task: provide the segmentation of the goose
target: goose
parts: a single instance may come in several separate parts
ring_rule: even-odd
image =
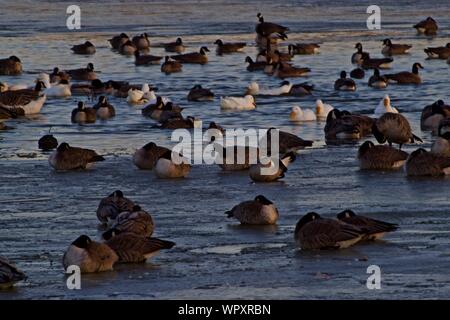
[[[247,70],[251,72],[256,71],[264,70],[267,64],[266,61],[258,62],[254,62],[251,57],[247,56],[245,60],[246,63],[248,63]]]
[[[311,95],[314,88],[314,86],[309,84],[305,82],[303,83],[297,84],[293,84],[288,94],[288,95],[293,96],[299,96],[301,97],[307,95]]]
[[[256,107],[255,98],[251,95],[247,95],[243,97],[221,97],[220,99],[220,103],[221,109],[226,110],[254,110]]]
[[[208,133],[213,133],[214,136],[221,136],[221,137],[225,136],[226,132],[226,131],[223,127],[216,123],[217,122],[211,121],[207,129],[208,131]],[[209,131],[210,130],[212,131]],[[211,135],[210,136],[211,138]]]
[[[69,81],[70,79],[70,75],[67,73],[63,71],[59,71],[61,70],[57,67],[55,67],[50,75],[49,75],[51,84],[52,83],[58,83],[62,80],[66,80]]]
[[[156,145],[153,141],[145,145],[134,153],[132,160],[136,167],[143,170],[152,170],[156,164],[157,160],[165,153],[170,150],[164,147]]]
[[[28,89],[28,86],[25,84],[13,84],[9,85],[5,82],[0,82],[0,94],[1,92],[10,91],[15,91],[24,89]]]
[[[98,219],[103,225],[107,225],[109,223],[115,220],[120,213],[132,211],[132,210],[135,205],[133,201],[125,196],[121,190],[117,190],[112,193],[106,197],[102,198],[100,202],[96,211],[96,215]]]
[[[318,120],[317,119],[316,115],[313,110],[309,109],[303,109],[296,105],[297,106],[293,106],[289,117],[290,121],[297,122],[314,121]]]
[[[328,104],[324,104],[322,100],[321,99],[317,99],[316,102],[316,115],[318,120],[326,120],[327,117],[330,111],[331,111],[335,108],[332,105]]]
[[[205,52],[209,52],[209,49],[204,46],[200,48],[199,52],[195,52],[183,54],[175,55],[176,56],[171,56],[171,58],[177,61],[179,61],[183,63],[204,64],[208,63],[208,58]]]
[[[36,77],[35,83],[39,82],[39,81],[43,83],[46,89],[53,87],[50,81],[50,75],[46,73],[40,73],[37,78]]]
[[[437,137],[431,147],[431,153],[442,156],[446,157],[450,157],[450,132],[446,131],[445,133],[440,133],[439,137]]]
[[[117,97],[123,98],[127,98],[128,96],[128,91],[131,89],[137,89],[141,90],[142,86],[141,84],[130,84],[129,82],[125,81],[120,81],[108,80],[105,84],[105,85],[108,89],[107,88],[107,93]],[[152,90],[156,90],[158,88],[152,88]]]
[[[97,77],[95,70],[94,72],[94,67],[93,63],[88,63],[87,67],[85,68],[76,69],[68,70],[65,72],[74,80],[82,80],[91,81],[98,78]]]
[[[259,153],[259,149],[255,147],[234,145],[225,147],[220,144],[215,142],[215,136],[211,137],[211,141],[214,142],[213,146],[216,153],[215,163],[224,171],[242,171],[250,169],[251,164],[256,163]]]
[[[113,106],[108,102],[106,97],[104,96],[100,96],[97,104],[94,105],[93,109],[96,110],[96,114],[98,118],[102,120],[106,120],[110,118],[115,116],[115,110]]]
[[[42,91],[45,87],[44,82],[38,81],[34,89],[24,89],[13,91],[8,91],[0,93],[0,106],[6,109],[12,110],[20,115],[26,115],[35,114],[39,113],[46,100],[46,95]]]
[[[280,85],[280,87],[274,88],[261,88],[257,82],[253,82],[248,86],[245,94],[247,95],[251,95],[274,96],[285,95],[289,94],[292,88],[292,84],[288,81],[283,81]]]
[[[348,112],[337,110],[339,109],[333,109],[328,113],[325,128],[324,126],[325,138],[328,140],[337,140],[344,139],[342,140],[353,139],[359,139],[371,133],[373,124],[375,120],[372,118],[364,115],[352,114]]]
[[[422,148],[419,148],[410,154],[405,164],[405,171],[408,176],[433,176],[450,175],[450,157],[446,157],[429,152]]]
[[[450,58],[450,43],[447,43],[446,46],[442,47],[429,47],[425,49],[424,50],[424,51],[427,55],[429,59],[446,59]]]
[[[235,206],[230,210],[225,212],[228,218],[233,218],[239,220],[240,223],[244,225],[272,225],[276,224],[279,217],[279,212],[275,205],[263,195],[258,195],[252,200],[242,202]]]
[[[410,49],[413,47],[411,45],[403,44],[393,44],[391,40],[389,39],[384,39],[383,42],[382,54],[389,56],[396,55],[408,54]]]
[[[138,50],[145,50],[149,49],[150,45],[150,42],[148,38],[148,34],[147,33],[143,33],[143,34],[136,36],[135,35],[132,39],[132,42]]]
[[[73,109],[71,115],[71,122],[73,123],[77,123],[81,124],[86,123],[95,123],[96,119],[96,115],[97,113],[95,109],[88,107],[86,107],[84,102],[80,101],[79,100],[77,107],[78,108]]]
[[[161,56],[147,55],[141,55],[139,50],[137,50],[134,52],[135,60],[135,64],[136,66],[145,65],[159,65],[160,62],[162,58]]]
[[[26,279],[27,278],[25,274],[6,258],[1,256],[0,257],[0,290],[5,289],[7,289],[11,287],[16,283]]]
[[[437,22],[431,17],[429,17],[424,20],[421,21],[413,26],[417,31],[419,34],[430,35],[434,35],[437,33],[438,27]]]
[[[113,266],[119,259],[117,254],[106,244],[94,241],[86,235],[81,235],[74,241],[73,241],[64,254],[63,259],[63,265],[66,270],[69,266],[74,265],[79,266],[81,273],[94,273],[98,272],[111,271],[113,270]]]
[[[84,44],[74,45],[71,49],[75,55],[76,54],[89,55],[95,54],[96,50],[95,46],[89,41],[86,41]]]
[[[257,16],[259,23],[256,25],[255,30],[257,34],[263,37],[268,38],[272,36],[274,34],[280,38],[280,39],[285,40],[288,38],[286,34],[289,30],[289,28],[273,23],[269,22],[265,22],[263,17],[260,12],[259,14],[258,12]]]
[[[102,82],[102,81],[98,79],[94,79],[89,83],[80,83],[72,84],[70,88],[72,96],[82,96],[86,97],[87,96],[89,97],[94,96],[98,94],[107,94],[111,93],[115,90],[114,89],[110,84]]]
[[[402,145],[406,143],[413,143],[416,141],[424,142],[421,139],[412,133],[411,127],[407,119],[402,115],[398,113],[393,113],[389,112],[385,113],[375,121],[372,127],[372,132],[379,143],[383,143],[387,141],[391,147],[393,143],[399,144],[399,149],[401,149]]]
[[[445,104],[443,100],[437,100],[432,104],[427,106],[422,110],[421,117],[421,130],[424,131],[430,130],[434,133],[437,133],[440,124],[443,119],[450,118],[450,106]]]
[[[199,102],[206,101],[213,101],[214,99],[214,94],[210,89],[204,88],[200,85],[194,85],[190,90],[188,94],[187,99],[189,101],[195,101]]]
[[[423,66],[419,63],[414,63],[412,67],[412,72],[408,72],[406,71],[394,74],[385,74],[385,76],[391,83],[391,81],[398,84],[419,84],[423,81],[422,80],[419,74],[419,68],[423,70]]]
[[[119,234],[126,233],[131,233],[145,237],[149,237],[153,234],[154,228],[154,223],[151,215],[147,212],[141,209],[141,206],[135,205],[131,211],[127,211],[123,212],[118,215],[114,224],[111,228],[102,234],[103,239],[108,240],[115,236]]]
[[[185,118],[175,117],[170,117],[164,121],[163,121],[159,127],[159,128],[164,129],[187,129],[200,128],[201,126],[201,121],[193,117],[189,116]]]
[[[56,138],[52,135],[50,134],[46,134],[38,140],[38,148],[44,151],[49,151],[54,149],[57,148],[58,144],[58,142]]]
[[[164,44],[164,47],[165,51],[169,52],[173,52],[182,53],[185,49],[185,47],[181,38],[179,37],[178,37],[175,42],[172,42]]]
[[[258,163],[250,166],[249,171],[249,175],[251,179],[255,182],[272,182],[284,178],[290,164],[295,161],[296,157],[294,152],[290,152],[279,158],[273,160],[269,158],[265,159],[267,161],[258,161]],[[276,166],[274,161],[278,162]]]
[[[219,55],[228,53],[241,52],[242,52],[246,44],[245,42],[225,43],[220,39],[218,39],[213,43],[218,46],[217,47],[217,52]]]
[[[363,51],[363,48],[361,43],[357,43],[355,46],[355,49],[357,49],[357,52],[354,53],[351,58],[351,62],[354,64],[356,64],[360,65],[365,58],[369,56],[369,53]]]
[[[391,106],[390,99],[389,95],[386,94],[375,109],[374,114],[375,117],[378,117],[388,112],[393,113],[399,113],[397,109],[396,108]]]
[[[278,63],[275,67],[273,75],[282,79],[292,77],[299,77],[304,76],[310,72],[311,72],[311,69],[306,67],[302,67],[286,66],[288,65],[282,63]]]
[[[405,152],[386,145],[375,145],[370,141],[365,141],[359,148],[357,157],[359,162],[360,169],[365,170],[386,170],[397,169],[403,166],[409,154]]]
[[[364,70],[360,68],[355,68],[357,69],[353,69],[350,73],[350,77],[356,79],[363,79],[365,75],[365,74]]]
[[[48,161],[51,167],[58,171],[61,170],[65,170],[86,169],[96,162],[102,161],[106,160],[102,156],[98,155],[94,150],[80,148],[78,147],[71,147],[68,143],[62,142],[57,148],[50,156]]]
[[[149,109],[148,106],[141,111],[143,115],[159,122],[166,128],[192,128],[196,127],[195,120],[189,118],[184,119],[181,113],[182,108],[176,107],[173,106],[172,102],[168,102],[167,104],[159,104],[157,108],[153,109]]]
[[[111,45],[113,49],[119,50],[121,46],[129,40],[129,36],[124,33],[120,33],[122,34],[115,36],[112,38],[107,41],[111,44]]]
[[[122,55],[126,55],[129,56],[134,55],[134,53],[138,50],[136,46],[134,45],[132,41],[128,40],[120,46],[119,51]]]
[[[121,233],[110,238],[105,244],[112,248],[119,258],[119,262],[126,263],[141,263],[154,256],[162,249],[171,249],[175,244],[174,242],[142,236],[131,233]]]
[[[351,210],[347,209],[337,214],[337,218],[338,220],[353,226],[364,229],[366,231],[366,235],[364,236],[363,240],[380,240],[388,232],[392,232],[398,230],[398,225],[382,221],[359,215],[355,215],[357,214]]]
[[[345,71],[341,71],[340,76],[340,78],[336,80],[334,84],[334,88],[335,90],[346,91],[355,91],[356,89],[356,84],[353,79],[349,78],[347,78],[347,74]]]
[[[313,141],[309,140],[305,140],[293,134],[279,130],[273,127],[272,127],[267,130],[266,136],[265,134],[262,139],[265,139],[267,143],[267,147],[270,155],[272,134],[278,134],[278,144],[279,154],[284,155],[290,152],[296,152],[305,148],[306,147],[310,147],[313,145]]]
[[[393,58],[389,57],[385,58],[371,58],[369,54],[366,55],[368,56],[363,57],[361,62],[360,64],[363,69],[387,69],[391,68],[391,63],[393,62]]]
[[[173,160],[173,153],[170,149],[160,156],[156,162],[155,166],[153,170],[155,174],[159,178],[182,178],[187,177],[191,169],[191,165],[188,162],[186,158],[179,154],[175,154],[178,156]]]
[[[23,110],[19,108],[8,108],[2,107],[0,104],[0,124],[3,124],[3,120],[10,119],[14,119],[18,117],[19,116],[23,116],[24,114]]]
[[[150,88],[148,84],[144,83],[142,86],[141,90],[137,89],[134,89],[130,88],[128,92],[127,101],[130,104],[144,104],[148,102],[148,100],[145,95],[146,93],[150,92]]]
[[[298,43],[294,45],[292,44],[288,45],[288,50],[290,55],[299,54],[305,55],[308,54],[316,54],[320,52],[320,45],[316,43]]]
[[[380,75],[380,71],[376,68],[374,70],[374,74],[370,77],[368,82],[368,86],[375,88],[382,89],[386,88],[388,85],[388,81],[387,77],[383,76]]]
[[[167,74],[179,72],[183,71],[182,70],[182,64],[178,61],[173,61],[172,59],[171,61],[169,56],[167,56],[165,57],[165,61],[161,66],[161,72],[163,72]]]
[[[288,53],[284,53],[279,51],[280,50],[274,50],[273,52],[267,49],[264,49],[259,52],[256,59],[257,62],[267,62],[271,61],[271,63],[276,64],[280,62],[288,62],[292,60],[292,56]]]
[[[361,241],[365,235],[365,231],[361,228],[336,220],[321,217],[318,213],[310,212],[304,216],[297,222],[294,234],[294,238],[298,246],[303,250],[330,249],[345,249]]]
[[[60,82],[50,87],[45,89],[44,92],[48,97],[68,97],[72,95],[71,88],[71,86],[67,80],[60,80]]]
[[[16,56],[10,56],[9,58],[1,59],[0,60],[0,75],[17,75],[22,73],[22,64],[20,59]]]

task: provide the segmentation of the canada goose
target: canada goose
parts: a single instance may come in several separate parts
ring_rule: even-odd
[[[112,38],[107,41],[111,44],[111,45],[113,49],[119,50],[121,46],[129,40],[129,36],[124,33],[120,33],[122,34],[115,36]]]
[[[89,55],[95,54],[96,50],[95,46],[89,41],[86,41],[84,44],[74,45],[71,49],[75,55],[76,54]]]
[[[190,129],[197,128],[199,127],[201,122],[197,119],[193,117],[189,116],[185,118],[181,118],[177,116],[175,117],[170,117],[161,123],[161,125],[157,127],[163,129]]]
[[[419,68],[423,70],[423,66],[419,63],[414,63],[412,67],[412,72],[408,72],[406,71],[394,74],[386,74],[384,75],[388,80],[398,84],[419,84],[422,82],[421,78],[419,74]]]
[[[137,50],[138,50],[137,48],[132,41],[128,40],[120,46],[119,51],[121,54],[129,56],[134,55]]]
[[[183,71],[182,70],[182,64],[178,61],[173,61],[172,59],[171,61],[169,56],[167,56],[165,57],[165,61],[161,66],[161,72],[163,72],[167,74],[179,72]]]
[[[450,157],[450,132],[446,131],[445,133],[440,133],[440,134],[436,139],[432,145],[431,148],[431,153],[442,156],[446,157]]]
[[[91,81],[97,78],[97,76],[94,70],[94,66],[93,63],[88,63],[87,67],[85,68],[76,69],[68,70],[65,72],[74,80],[84,80]]]
[[[380,71],[376,68],[374,70],[374,74],[370,77],[368,82],[368,86],[375,88],[381,89],[386,88],[388,84],[388,80],[387,77],[383,76],[380,75]]]
[[[113,266],[119,259],[117,254],[106,244],[97,242],[92,240],[86,235],[81,235],[69,246],[63,257],[63,265],[66,270],[70,265],[75,265],[79,266],[81,273],[91,273],[107,271],[113,271]]]
[[[16,113],[20,115],[26,115],[39,113],[46,100],[46,95],[42,92],[45,88],[44,82],[38,81],[34,89],[24,89],[13,91],[7,91],[0,93],[0,104],[3,108],[11,110]]]
[[[213,101],[214,99],[214,94],[210,89],[204,88],[200,85],[194,85],[189,92],[187,98],[188,101]]]
[[[183,63],[204,64],[208,63],[208,58],[205,52],[209,52],[208,48],[204,46],[202,47],[201,47],[199,52],[195,52],[183,54],[175,55],[176,56],[171,56],[172,59],[179,61]]]
[[[111,248],[112,248],[119,258],[119,262],[128,263],[138,263],[143,262],[157,254],[160,250],[172,248],[175,244],[174,242],[141,236],[131,233],[121,233],[110,238],[106,243]]]
[[[88,107],[86,107],[84,102],[80,101],[79,100],[77,108],[73,109],[71,115],[71,122],[73,123],[77,123],[81,124],[86,123],[95,123],[96,119],[96,113],[97,113],[95,109]]]
[[[363,48],[361,43],[357,43],[355,46],[355,49],[357,49],[357,52],[354,53],[351,58],[351,62],[354,64],[356,64],[360,65],[365,58],[369,57],[369,53],[363,51]]]
[[[424,51],[428,56],[429,59],[446,59],[450,58],[450,43],[447,43],[446,46],[442,47],[429,47],[425,49],[424,50]]]
[[[38,148],[44,151],[49,151],[54,149],[57,148],[58,144],[58,142],[56,138],[52,135],[50,134],[46,134],[48,135],[45,135],[38,140]]]
[[[316,115],[318,120],[325,120],[327,117],[329,112],[333,110],[335,108],[329,104],[324,104],[322,100],[318,99],[316,101]]]
[[[284,53],[279,51],[280,50],[269,51],[271,50],[264,49],[259,52],[256,59],[257,62],[264,62],[269,63],[276,64],[280,62],[284,62],[286,63],[292,60],[292,56],[288,53]]]
[[[114,89],[110,86],[110,84],[105,83],[98,79],[94,79],[89,83],[80,83],[72,84],[70,88],[71,94],[74,96],[81,96],[85,97],[87,96],[89,97],[94,96],[100,94],[107,94],[113,92]]]
[[[340,221],[321,217],[320,215],[314,212],[310,212],[304,216],[297,222],[294,234],[294,238],[298,246],[303,250],[326,249],[342,249],[347,248],[362,240],[365,233],[363,229]]]
[[[385,113],[375,121],[372,127],[372,132],[379,143],[383,143],[387,141],[391,147],[393,143],[399,144],[399,149],[401,149],[402,145],[406,143],[413,143],[416,141],[424,142],[420,138],[413,134],[409,123],[407,119],[402,115],[398,113],[393,113],[389,112]]]
[[[224,146],[221,144],[214,142],[214,150],[216,153],[215,163],[224,171],[239,171],[248,170],[252,164],[256,162],[259,155],[259,151],[258,148],[245,145],[246,146],[234,145],[228,145]],[[211,136],[211,142],[215,141],[215,136]]]
[[[271,142],[272,136],[278,132],[278,136],[279,154],[284,155],[290,152],[296,152],[306,147],[310,147],[313,145],[313,141],[303,139],[293,134],[279,130],[275,128],[271,127],[267,131],[266,135],[261,139],[266,139],[267,143],[267,147],[270,155],[271,146]]]
[[[387,93],[382,100],[379,103],[375,109],[374,114],[375,118],[376,117],[380,116],[388,112],[393,113],[399,113],[397,109],[396,108],[391,106],[390,99],[389,95]]]
[[[266,61],[258,62],[254,62],[251,57],[247,56],[245,60],[245,62],[249,64],[247,67],[247,71],[253,72],[254,71],[264,70],[267,64]]]
[[[58,67],[55,67],[50,75],[49,75],[51,84],[52,83],[57,83],[61,81],[61,80],[65,80],[69,81],[70,79],[70,75],[67,73],[63,71],[60,71]]]
[[[182,178],[187,177],[191,169],[191,165],[188,163],[186,158],[179,154],[177,155],[176,159],[173,159],[173,152],[170,150],[168,150],[159,157],[154,168],[155,175],[160,178]]]
[[[298,106],[293,106],[289,116],[290,121],[297,122],[314,121],[318,120],[317,119],[316,115],[313,110],[309,109],[303,109]]]
[[[95,162],[104,161],[105,159],[99,155],[93,150],[76,147],[71,147],[68,143],[62,142],[57,148],[50,156],[48,160],[51,167],[52,167],[56,170],[68,170],[85,169],[91,166]]]
[[[97,104],[94,105],[93,109],[96,110],[96,114],[99,119],[104,120],[108,119],[115,116],[115,110],[113,106],[108,102],[106,97],[104,96],[100,96]]]
[[[285,40],[288,38],[286,34],[289,29],[290,28],[286,27],[273,23],[269,22],[265,22],[263,17],[260,12],[259,14],[258,12],[257,16],[259,23],[256,25],[255,30],[257,34],[263,37],[268,38],[273,34],[277,35],[280,39]]]
[[[141,148],[136,151],[133,156],[133,163],[140,169],[149,170],[153,169],[158,159],[166,152],[171,150],[164,147],[156,145],[153,141],[145,145]]]
[[[311,69],[306,67],[302,67],[286,66],[286,64],[281,63],[277,63],[275,67],[273,75],[282,79],[292,77],[300,77],[305,75],[310,72],[311,72]]]
[[[130,89],[136,90],[136,89],[140,90],[141,89],[143,85],[139,84],[130,84],[129,82],[125,81],[119,81],[109,80],[104,84],[107,88],[108,93],[114,96],[122,98],[126,98],[128,97],[128,93]],[[152,88],[152,90],[156,90],[158,88]]]
[[[262,195],[257,195],[254,200],[246,201],[242,202],[235,206],[229,211],[225,212],[228,218],[234,218],[240,221],[241,224],[246,225],[275,225],[279,217],[279,213],[278,210],[272,202]]]
[[[405,171],[408,176],[433,176],[450,175],[450,157],[447,157],[431,153],[422,148],[419,148],[410,154],[405,164]]]
[[[423,131],[430,130],[434,132],[432,133],[437,133],[438,128],[440,123],[443,119],[450,118],[450,106],[445,104],[443,100],[437,100],[432,104],[427,106],[422,110],[421,117],[421,130]]]
[[[350,73],[350,77],[356,79],[363,79],[365,75],[365,74],[364,70],[360,68],[355,68],[357,69],[353,69]]]
[[[382,238],[387,232],[392,232],[398,230],[398,225],[366,217],[360,215],[356,215],[352,210],[347,209],[337,214],[337,219],[343,222],[363,229],[367,233],[362,240],[378,240]]]
[[[328,140],[345,139],[343,140],[352,139],[359,139],[371,133],[373,124],[375,120],[372,118],[364,115],[352,114],[337,109],[333,109],[328,113],[325,128],[324,126],[325,138]]]
[[[18,117],[18,116],[22,116],[24,115],[24,111],[22,109],[18,108],[7,108],[0,106],[0,124],[4,123],[3,122],[3,120],[10,119],[14,119]]]
[[[255,98],[251,95],[247,95],[244,97],[221,97],[220,99],[220,103],[221,109],[226,110],[252,110],[256,108]]]
[[[133,207],[135,206],[134,202],[130,199],[124,196],[123,192],[121,190],[117,190],[112,193],[106,197],[101,199],[101,200],[96,211],[96,215],[99,221],[103,224],[108,224],[109,221],[115,220],[120,213],[132,211]]]
[[[173,128],[194,128],[195,124],[188,118],[184,119],[181,113],[182,108],[173,106],[172,102],[168,102],[167,104],[158,104],[156,108],[151,108],[155,105],[150,105],[142,109],[142,115],[150,118],[161,123],[165,126]]]
[[[288,45],[288,50],[290,55],[301,54],[303,55],[308,54],[315,54],[319,53],[320,49],[320,45],[315,43],[298,43],[294,45],[292,44]]]
[[[135,59],[135,65],[139,66],[140,65],[148,65],[152,64],[153,65],[159,65],[160,61],[162,58],[161,56],[147,55],[140,55],[140,51],[138,50],[137,49],[134,53]]]
[[[117,235],[123,233],[132,233],[141,236],[145,237],[149,237],[153,234],[154,228],[154,223],[151,215],[147,212],[141,209],[141,206],[135,205],[131,211],[127,211],[123,212],[118,215],[114,224],[111,228],[102,234],[103,239],[108,240]]]
[[[226,130],[221,126],[216,123],[217,122],[211,121],[207,129],[210,130],[217,130],[219,134],[220,135],[224,136],[226,132]]]
[[[143,33],[143,34],[135,36],[132,38],[132,42],[138,50],[145,50],[149,48],[150,46],[150,42],[148,38],[148,34],[147,33]]]
[[[341,71],[340,76],[340,78],[336,80],[334,84],[334,88],[335,90],[346,91],[355,91],[356,89],[356,84],[354,80],[350,78],[347,78],[347,74],[345,71]]]
[[[246,43],[245,42],[227,43],[223,43],[222,39],[218,39],[213,43],[217,45],[217,52],[219,55],[228,53],[239,52],[243,51],[243,49],[246,45]]]
[[[14,284],[27,278],[25,274],[20,270],[12,263],[7,259],[4,257],[0,256],[0,290],[7,289],[13,286]]]
[[[255,96],[256,95],[271,96],[288,95],[292,88],[292,84],[288,81],[283,81],[280,85],[279,87],[273,88],[261,88],[257,82],[253,82],[248,86],[245,94],[247,95],[251,95]]]
[[[427,19],[421,21],[415,25],[413,26],[417,31],[420,34],[430,35],[434,35],[437,33],[438,27],[437,23],[432,17],[428,17]]]
[[[72,95],[71,88],[71,86],[68,81],[63,79],[57,84],[55,84],[49,88],[46,88],[44,91],[47,97],[67,97]]]
[[[249,169],[249,175],[252,180],[256,182],[272,182],[284,178],[286,172],[287,172],[289,164],[295,161],[296,157],[294,152],[289,152],[281,157],[274,159],[267,158],[263,163],[261,160],[256,164],[251,165]],[[278,162],[276,166],[274,161]]]
[[[366,55],[368,56],[363,57],[361,62],[360,64],[363,69],[387,69],[391,68],[391,63],[393,62],[393,58],[389,57],[385,58],[371,58],[369,54]]]
[[[397,169],[401,167],[405,163],[408,156],[408,153],[405,152],[386,145],[375,145],[370,141],[365,141],[359,148],[358,153],[358,157],[360,169],[365,170],[384,170]]]
[[[22,66],[21,61],[18,57],[14,56],[10,56],[9,58],[4,59],[0,59],[0,75],[17,75],[22,73]]]
[[[408,52],[412,47],[411,45],[403,44],[393,44],[390,39],[384,39],[383,42],[382,54],[389,56],[394,55],[398,55],[407,54],[410,52]]]
[[[182,53],[185,49],[185,47],[181,38],[177,38],[175,42],[172,42],[164,44],[165,51],[169,52],[173,52]]]
[[[288,94],[288,95],[293,96],[300,96],[311,95],[314,88],[314,86],[309,84],[305,82],[303,83],[297,84],[293,84]]]

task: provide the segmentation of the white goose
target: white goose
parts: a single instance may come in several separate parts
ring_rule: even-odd
[[[327,118],[329,112],[333,110],[335,108],[328,104],[324,104],[321,99],[317,99],[319,100],[316,100],[316,115],[318,119],[323,120]]]
[[[57,84],[56,84],[49,88],[45,89],[45,94],[49,97],[67,97],[72,95],[71,91],[71,87],[68,81],[66,80],[62,80]]]
[[[145,82],[142,86],[141,90],[137,89],[130,89],[128,92],[127,102],[131,104],[144,104],[148,102],[148,97],[147,99],[146,95],[150,97],[151,98],[153,98],[150,92],[151,92],[148,84]],[[156,95],[154,98],[156,102]]]
[[[220,100],[220,104],[222,109],[227,110],[254,110],[256,107],[255,101],[253,96],[251,95],[247,95],[244,97],[221,97]]]
[[[275,88],[261,88],[257,82],[252,82],[247,88],[246,94],[253,95],[262,95],[273,96],[277,96],[289,93],[293,85],[288,82],[290,81],[283,81],[280,86],[281,87]]]
[[[386,94],[382,100],[380,102],[376,108],[374,112],[375,117],[376,116],[380,116],[384,114],[385,113],[399,113],[397,109],[396,108],[391,106],[390,102],[390,98],[389,95]]]
[[[294,106],[291,111],[290,116],[290,120],[295,122],[314,121],[318,120],[317,119],[316,114],[310,109],[302,109],[298,106]]]

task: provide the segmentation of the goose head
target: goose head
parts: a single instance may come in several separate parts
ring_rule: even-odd
[[[347,78],[347,74],[346,71],[341,71],[340,76],[341,79],[346,79]]]
[[[210,52],[210,50],[205,46],[204,46],[200,48],[200,52],[202,55],[206,55],[206,52]]]
[[[82,249],[86,249],[92,241],[87,235],[81,235],[71,244],[74,245],[74,246]]]
[[[290,119],[292,120],[296,120],[297,118],[302,116],[303,114],[303,113],[302,109],[298,106],[293,106],[290,114]]]
[[[412,71],[414,74],[418,74],[419,70],[420,69],[418,68],[423,69],[425,68],[419,63],[417,62],[413,64]]]
[[[388,39],[384,39],[383,41],[383,45],[388,46],[388,47],[392,46],[392,44],[391,40],[387,38]]]
[[[223,41],[221,39],[217,39],[214,43],[215,44],[221,46],[223,45]]]
[[[94,45],[89,41],[87,41],[83,44],[86,46],[93,47]]]
[[[64,142],[62,143],[57,147],[57,151],[59,152],[63,152],[64,151],[69,150],[70,147],[68,143]]]
[[[145,145],[143,147],[144,150],[148,151],[156,147],[156,144],[153,142],[149,142],[151,143],[148,143]]]
[[[182,43],[183,43],[181,38],[179,37],[178,37],[175,42],[177,46],[178,45],[182,45]]]
[[[362,52],[363,48],[362,49],[362,44],[359,42],[355,44],[355,49],[359,50],[358,51],[358,52]]]
[[[17,56],[13,55],[14,56],[10,56],[9,59],[10,60],[15,61],[13,62],[21,63],[21,61]]]
[[[92,72],[94,70],[94,66],[93,63],[88,63],[86,70],[87,68],[87,70]]]
[[[258,202],[264,205],[270,205],[274,203],[272,202],[266,198],[266,197],[262,195],[259,195],[255,197],[254,201]]]
[[[359,147],[358,152],[358,158],[364,155],[367,151],[375,146],[373,142],[369,141],[366,141]]]
[[[295,234],[305,226],[306,224],[311,222],[315,220],[321,219],[321,217],[318,213],[314,212],[309,212],[311,213],[308,213],[304,216],[297,222],[295,230]]]

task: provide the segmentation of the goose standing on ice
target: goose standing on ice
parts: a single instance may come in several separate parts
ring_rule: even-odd
[[[240,221],[241,224],[246,225],[275,225],[279,217],[279,213],[278,210],[272,202],[262,195],[257,195],[254,200],[246,201],[242,202],[235,206],[229,211],[225,212],[228,218],[234,218]]]
[[[372,132],[379,143],[383,143],[388,142],[391,147],[393,143],[399,144],[399,149],[401,149],[402,145],[406,143],[413,143],[416,141],[423,142],[422,139],[413,134],[411,127],[408,120],[402,115],[398,113],[393,113],[389,112],[385,113],[375,121],[372,127]]]

